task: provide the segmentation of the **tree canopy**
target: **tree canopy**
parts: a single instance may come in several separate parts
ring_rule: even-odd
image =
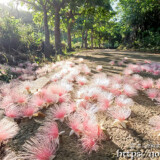
[[[160,2],[157,0],[111,0],[65,0],[14,0],[12,1],[22,5],[26,5],[31,12],[13,10],[11,13],[8,8],[2,7],[0,8],[5,8],[10,15],[15,17],[15,19],[21,19],[22,25],[31,25],[33,29],[31,30],[33,31],[32,36],[38,35],[38,39],[40,40],[42,49],[41,51],[45,53],[46,57],[56,54],[63,54],[65,50],[71,51],[76,48],[103,48],[121,48],[119,49],[128,48],[152,48],[159,51],[160,41]],[[114,10],[113,4],[117,6]],[[37,49],[40,44],[38,42]]]

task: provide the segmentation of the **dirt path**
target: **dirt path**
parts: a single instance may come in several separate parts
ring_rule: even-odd
[[[107,73],[108,75],[113,74],[120,74],[123,70],[126,67],[124,66],[116,66],[118,65],[111,67],[112,66],[108,63],[113,60],[114,61],[119,61],[123,60],[124,57],[127,57],[128,59],[128,63],[133,63],[144,62],[144,60],[150,60],[158,62],[160,62],[160,54],[148,53],[139,52],[123,51],[117,51],[113,49],[112,50],[108,49],[97,49],[95,50],[89,50],[80,52],[76,54],[75,54],[74,58],[71,58],[73,61],[78,58],[82,58],[84,59],[86,64],[93,69],[94,72],[96,72],[95,67],[97,65],[103,65],[103,72]]]

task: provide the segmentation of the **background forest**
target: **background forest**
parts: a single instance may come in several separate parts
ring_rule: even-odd
[[[9,6],[0,5],[0,51],[4,51],[6,53],[34,53],[40,56],[43,52],[46,57],[54,56],[56,54],[62,54],[73,50],[77,48],[93,48],[128,49],[136,49],[144,51],[160,51],[160,0],[121,0],[117,1],[111,0],[58,0],[13,0],[13,4]],[[24,5],[28,7],[28,11],[17,10],[17,5]]]

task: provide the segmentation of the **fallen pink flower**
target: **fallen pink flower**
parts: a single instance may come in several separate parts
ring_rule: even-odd
[[[0,142],[1,142],[8,139],[12,138],[19,132],[19,128],[17,124],[14,122],[6,118],[2,118],[4,119],[0,120]]]
[[[114,64],[115,66],[115,61],[110,61],[109,64],[113,66]]]
[[[115,103],[120,107],[127,107],[128,105],[128,107],[133,105],[134,103],[132,99],[127,97],[128,96],[122,95],[120,95],[120,96],[116,98]]]
[[[152,116],[154,117],[150,118],[149,123],[151,125],[155,131],[160,131],[160,116]]]
[[[23,149],[25,151],[20,154],[23,159],[38,160],[50,160],[54,158],[55,156],[57,146],[54,141],[51,140],[46,138],[47,137],[40,136],[38,137],[32,138],[24,144]]]
[[[109,93],[105,92],[99,96],[98,100],[100,109],[103,110],[105,110],[109,108],[112,103],[114,97],[112,93]]]
[[[146,92],[149,98],[153,100],[156,99],[160,91],[157,89],[148,89]]]
[[[96,140],[91,138],[92,137],[83,137],[79,140],[81,141],[84,152],[88,152],[89,154],[93,151],[97,151],[99,147],[97,144]]]
[[[102,65],[98,65],[96,68],[96,69],[98,72],[102,71],[102,67],[103,69]]]
[[[148,78],[141,81],[142,88],[145,90],[146,89],[152,88],[154,84],[153,80],[150,78]]]
[[[87,77],[79,76],[76,78],[77,83],[80,85],[84,85],[89,81],[85,78]]]
[[[123,87],[123,93],[127,96],[132,97],[137,95],[137,90],[130,85],[129,84],[125,84]]]
[[[114,106],[116,107],[112,107],[108,109],[108,113],[111,114],[109,115],[115,119],[114,124],[119,124],[125,128],[126,128],[126,125],[127,121],[125,121],[131,114],[131,109],[128,107],[122,107]]]
[[[65,106],[61,105],[60,106],[56,105],[55,104],[55,108],[51,108],[49,111],[50,113],[48,114],[52,115],[50,116],[54,118],[54,120],[60,120],[62,123],[64,120],[64,119],[67,115],[67,109],[66,111]]]

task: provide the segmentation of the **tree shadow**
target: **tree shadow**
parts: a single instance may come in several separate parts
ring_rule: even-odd
[[[153,101],[149,98],[147,96],[144,92],[140,91],[139,91],[138,95],[134,97],[131,98],[137,103],[137,104],[148,107],[153,106],[158,106],[153,102],[155,101]]]
[[[116,158],[116,152],[119,148],[120,149],[117,145],[110,140],[102,142],[102,144],[100,144],[100,147],[98,151],[96,152],[92,152],[92,154],[88,154],[84,152],[82,148],[81,143],[75,134],[71,136],[69,136],[69,134],[71,130],[66,124],[58,122],[59,129],[60,131],[65,130],[65,133],[61,136],[60,141],[60,147],[56,153],[56,155],[55,160],[92,160],[107,160],[105,159],[112,160],[112,159],[115,160]]]

